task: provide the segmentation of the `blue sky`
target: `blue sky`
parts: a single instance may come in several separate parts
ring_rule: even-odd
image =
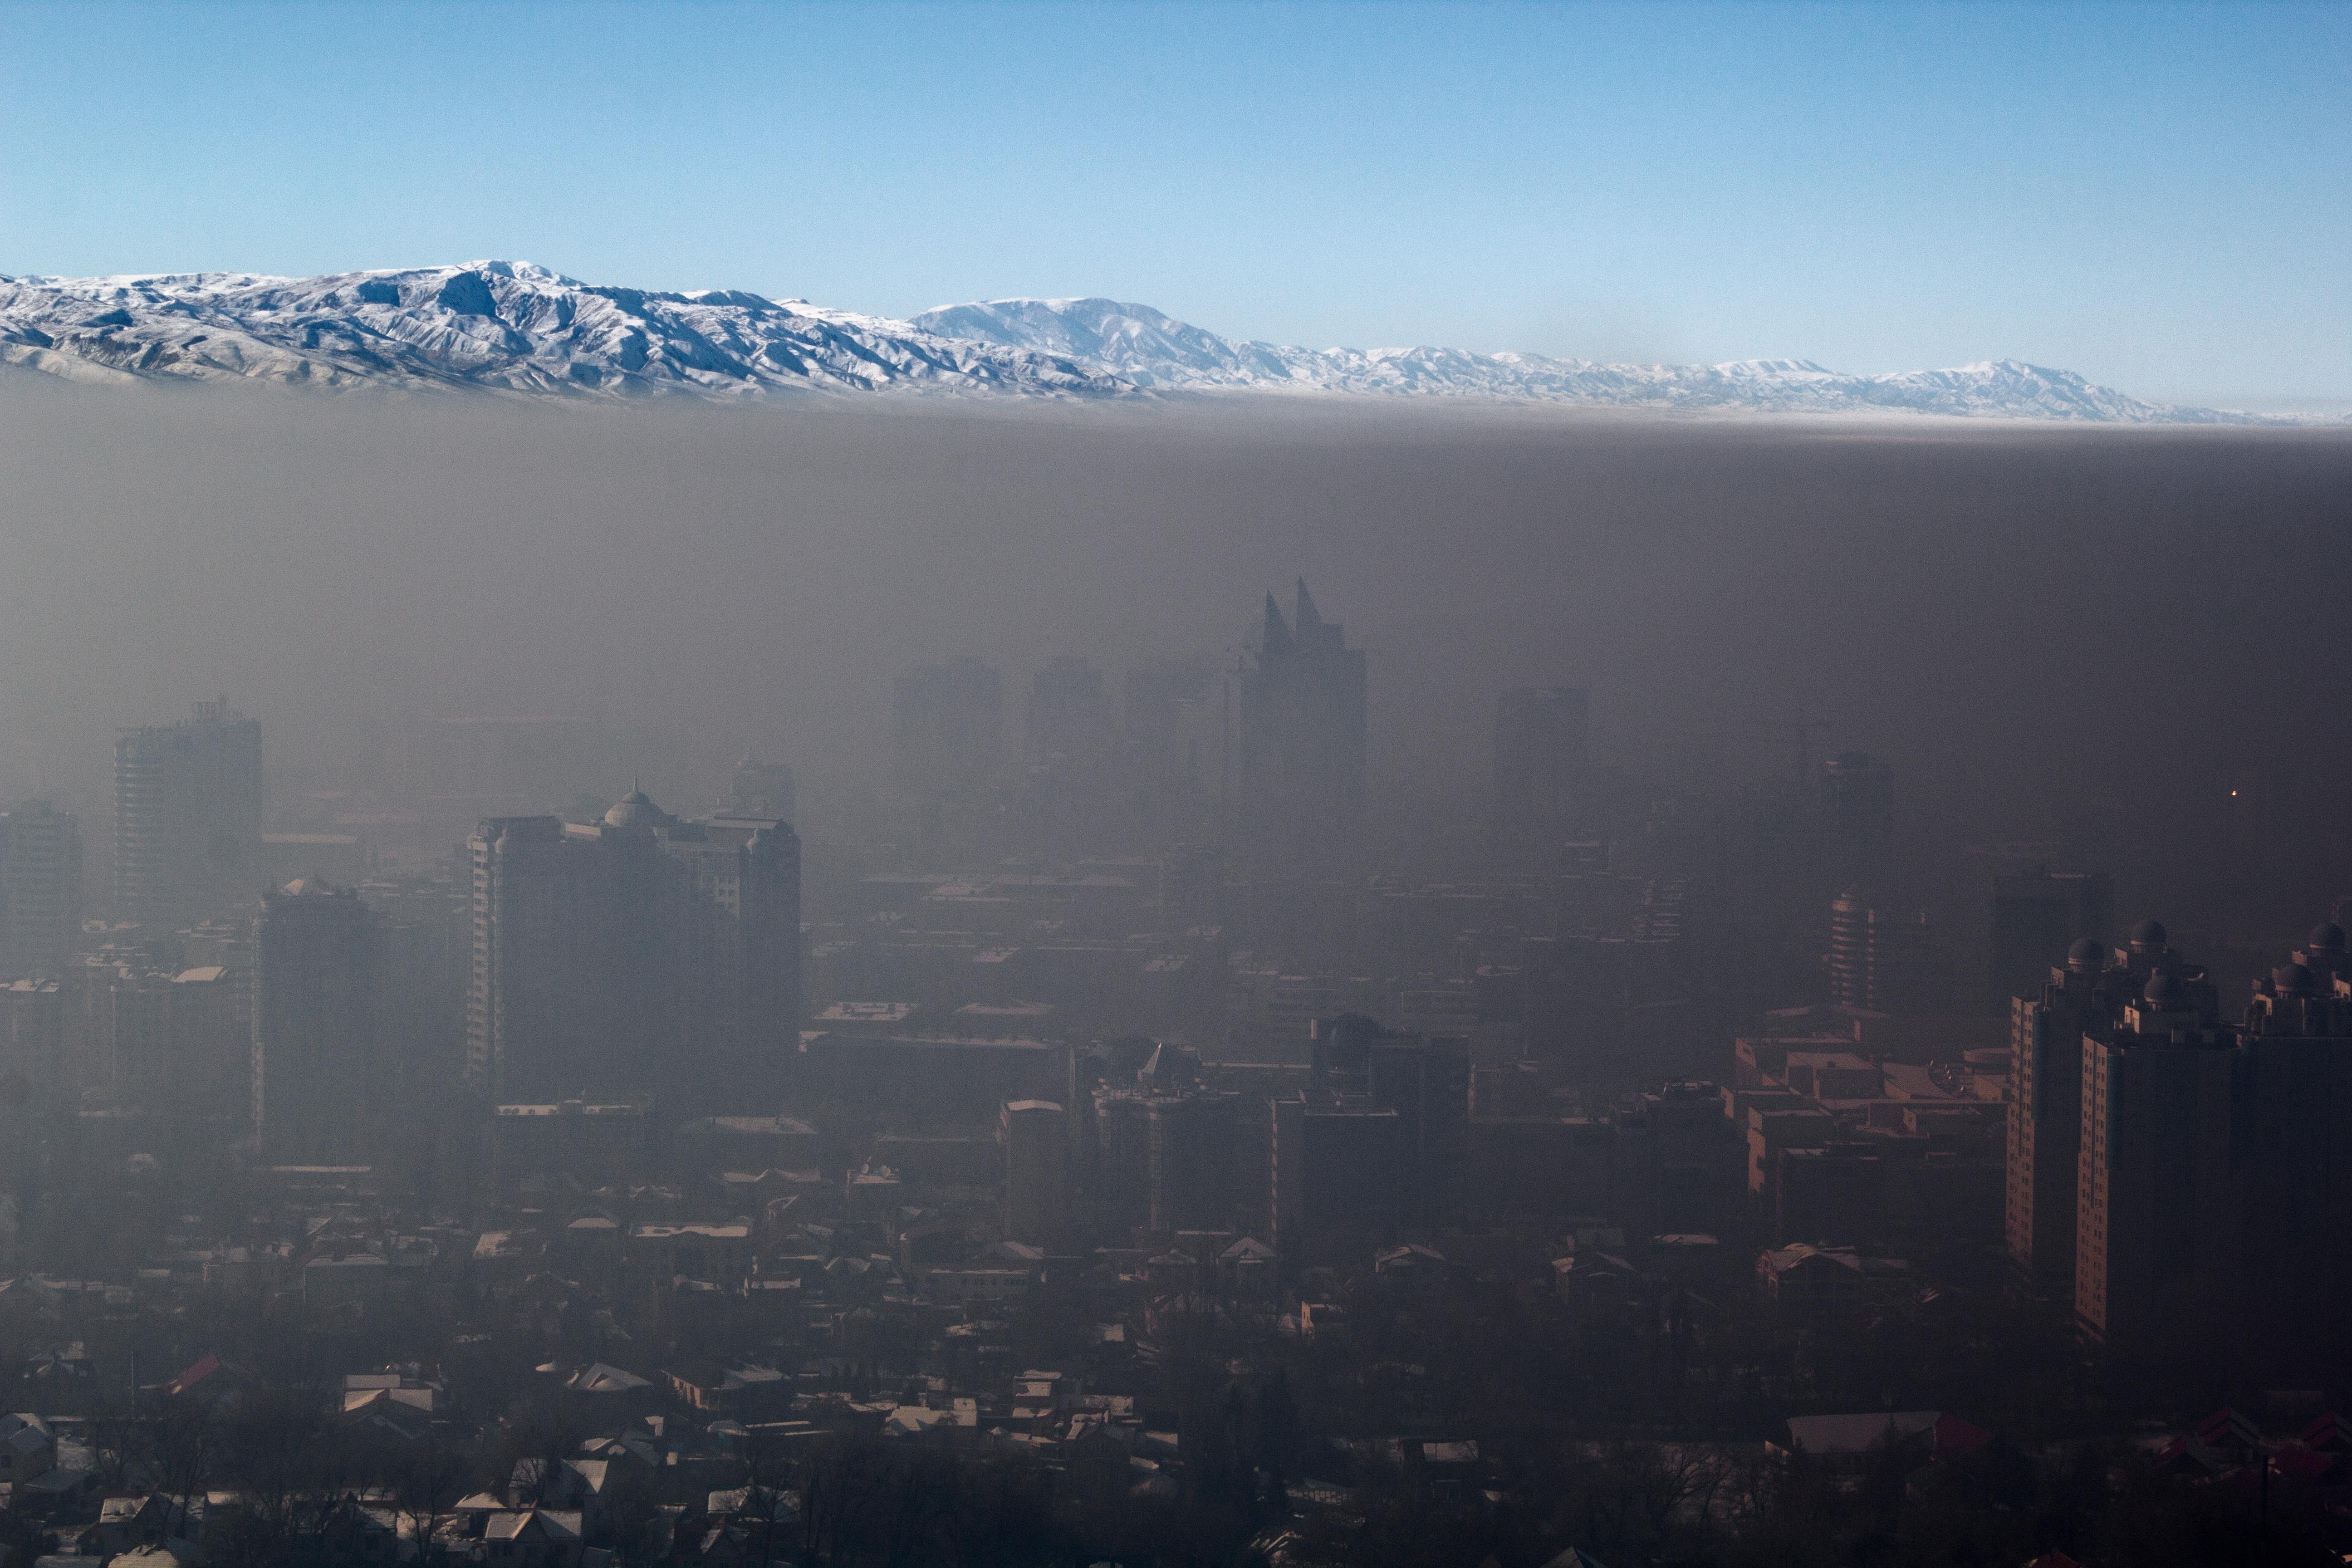
[[[0,271],[64,273],[227,268],[299,273],[495,257],[533,259],[593,280],[671,288],[730,286],[897,314],[969,298],[1098,292],[1144,301],[1230,335],[1321,345],[1425,342],[1646,362],[1790,356],[1869,372],[2010,356],[2071,368],[2145,396],[2237,405],[2352,407],[2352,6],[1707,5],[393,5],[0,6]]]

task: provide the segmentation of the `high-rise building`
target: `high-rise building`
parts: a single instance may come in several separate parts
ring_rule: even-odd
[[[469,841],[474,878],[474,970],[467,1005],[467,1081],[499,1102],[552,1102],[583,1094],[606,1100],[637,1096],[724,1106],[765,1101],[777,1092],[797,1045],[801,1020],[800,844],[790,825],[774,818],[719,816],[699,824],[672,818],[635,790],[594,824],[567,824],[551,816],[486,819]]]
[[[1244,839],[1263,862],[1307,868],[1332,861],[1349,846],[1363,808],[1366,772],[1367,674],[1364,652],[1347,648],[1342,626],[1322,620],[1302,578],[1297,584],[1293,616],[1287,623],[1269,593],[1254,657],[1241,673],[1237,739],[1239,826]]]
[[[1154,1097],[1148,1101],[1146,1183],[1149,1227],[1162,1232],[1218,1229],[1233,1226],[1240,1197],[1232,1180],[1237,1158],[1240,1100],[1236,1094],[1195,1089]]]
[[[918,795],[949,794],[987,784],[997,771],[1002,726],[1002,686],[998,671],[976,658],[961,658],[947,663],[911,669],[897,679],[894,700],[894,778],[900,789]]]
[[[2184,962],[2158,921],[2143,921],[2105,967],[2093,943],[2080,939],[2036,999],[2017,1003],[2017,1084],[2011,1112],[2008,1237],[2013,1259],[2040,1274],[2054,1273],[2068,1259],[2057,1230],[2071,1220],[2074,1297],[2078,1324],[2127,1363],[2194,1361],[2267,1376],[2281,1373],[2280,1346],[2302,1355],[2339,1353],[2348,1336],[2332,1315],[2309,1310],[2352,1285],[2352,986],[2341,929],[2328,924],[2255,987],[2242,1021],[2230,1022],[2203,968]],[[2076,1159],[2071,1215],[2060,1191],[2071,1075],[2077,1130],[2071,1141]]]
[[[192,719],[175,725],[125,729],[117,741],[115,770],[114,889],[117,915],[143,922],[174,922],[249,902],[257,892],[263,796],[260,726],[229,709],[225,699],[195,703]]]
[[[1940,957],[1924,911],[1907,918],[1873,905],[1860,888],[1850,888],[1832,903],[1827,963],[1830,1002],[1837,1005],[1898,1015],[1945,1011],[1948,1002]]]
[[[1545,687],[1507,689],[1497,698],[1489,846],[1498,870],[1550,870],[1553,858],[1576,830],[1589,729],[1589,695],[1581,688]]]
[[[77,818],[37,800],[0,815],[0,973],[11,978],[58,973],[80,939],[83,844]]]
[[[2106,951],[2086,936],[2069,944],[2063,967],[2050,967],[2045,983],[2011,999],[2012,1090],[2007,1110],[2005,1230],[2010,1258],[2036,1279],[2070,1283],[2074,1279],[2082,1122],[2082,1049],[2085,1037],[2109,1038],[2126,1005],[2146,984],[2148,963],[2108,965]]]
[[[2237,1300],[2246,1250],[2239,1228],[2242,1151],[2238,1146],[2239,1078],[2236,1034],[2221,1021],[2218,995],[2200,968],[2168,961],[2152,969],[2107,1038],[2085,1037],[2082,1044],[2082,1097],[2074,1300],[2077,1320],[2086,1332],[2123,1352],[2186,1349],[2222,1323]]]
[[[2039,867],[2026,872],[1994,876],[1991,917],[1991,996],[2005,1005],[2010,997],[2032,995],[2038,991],[2054,955],[2065,952],[2075,942],[2086,940],[2101,949],[2108,940],[2112,891],[2108,878],[2095,873],[2052,873]]]
[[[1162,1042],[1155,1047],[1132,1080],[1107,1083],[1092,1095],[1090,1207],[1095,1220],[1106,1234],[1118,1235],[1138,1227],[1167,1232],[1232,1226],[1244,1198],[1234,1176],[1240,1152],[1239,1095],[1202,1089],[1197,1053]]]
[[[385,1042],[378,1035],[384,950],[383,921],[349,888],[336,888],[314,879],[299,879],[264,896],[262,913],[256,923],[252,1050],[253,1117],[261,1147],[279,1163],[358,1163],[368,1148],[370,1131],[385,1118]]]
[[[2238,1134],[2242,1152],[2252,1152],[2241,1225],[2248,1258],[2246,1284],[2253,1306],[2240,1316],[2263,1345],[2296,1346],[2334,1362],[2342,1356],[2352,1331],[2338,1313],[2308,1314],[2308,1302],[2342,1300],[2352,1285],[2352,974],[2342,928],[2328,922],[2313,931],[2305,947],[2255,984],[2242,1026],[2241,1080],[2251,1099]]]
[[[1007,1102],[1001,1109],[999,1132],[1004,1156],[1005,1231],[1007,1239],[1039,1246],[1057,1244],[1067,1226],[1069,1189],[1067,1118],[1061,1103],[1038,1100],[1023,1100]]]

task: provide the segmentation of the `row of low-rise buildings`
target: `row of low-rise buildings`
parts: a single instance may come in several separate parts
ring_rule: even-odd
[[[1898,1052],[1871,1029],[1880,1015],[1833,1012],[1805,1021],[1809,1033],[1742,1037],[1735,1043],[1735,1078],[1721,1093],[1721,1108],[1744,1147],[1747,1193],[1777,1244],[1892,1245],[1990,1240],[2000,1236],[2007,1053],[1990,1049],[1939,1051],[1934,1041],[1914,1038]]]

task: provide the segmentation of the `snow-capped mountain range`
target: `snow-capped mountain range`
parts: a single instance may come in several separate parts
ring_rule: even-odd
[[[603,398],[664,393],[724,398],[906,390],[1093,399],[1273,392],[1806,413],[1888,412],[2101,422],[2266,422],[2261,416],[2156,405],[2061,372],[2003,360],[1951,369],[1873,376],[1844,375],[1803,360],[1753,361],[1709,366],[1633,366],[1439,348],[1315,350],[1229,340],[1144,306],[1103,299],[1004,300],[940,307],[905,321],[726,289],[682,294],[589,285],[527,262],[487,262],[291,279],[223,272],[81,279],[0,278],[0,365],[84,380],[271,381],[331,388],[387,386]]]

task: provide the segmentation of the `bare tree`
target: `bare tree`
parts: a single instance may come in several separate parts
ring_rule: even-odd
[[[429,1568],[439,1560],[440,1548],[433,1531],[442,1513],[463,1495],[470,1472],[462,1457],[430,1443],[403,1445],[388,1455],[384,1474],[394,1493],[398,1516],[408,1524],[420,1568]]]

